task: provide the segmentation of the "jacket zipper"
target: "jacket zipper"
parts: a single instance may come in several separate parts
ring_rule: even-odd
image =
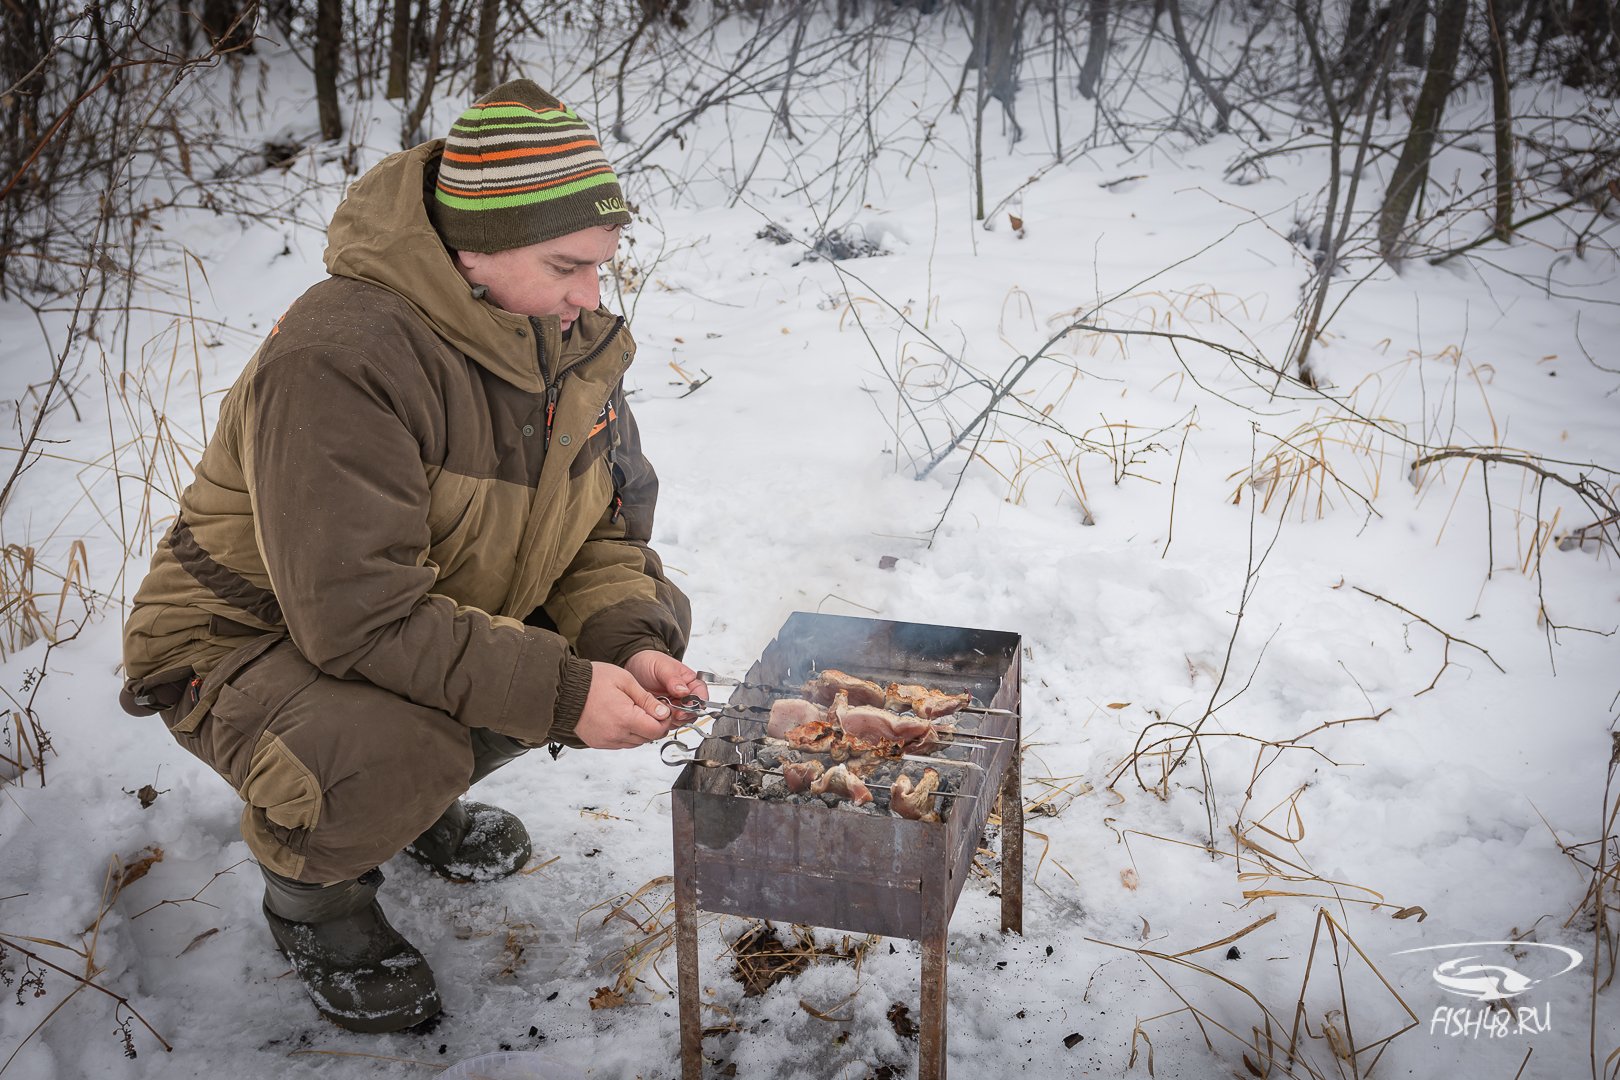
[[[560,384],[567,372],[590,362],[603,353],[625,323],[623,315],[616,317],[611,329],[592,350],[579,360],[560,369],[554,379],[547,381],[545,425],[544,429],[543,448],[548,448],[551,440],[556,404],[560,395]],[[536,323],[536,338],[541,374],[545,379],[545,371],[543,338]]]

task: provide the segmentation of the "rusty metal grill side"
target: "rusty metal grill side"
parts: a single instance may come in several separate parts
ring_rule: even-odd
[[[673,805],[683,1080],[698,1080],[702,1068],[695,923],[697,909],[917,940],[923,949],[919,1078],[933,1080],[945,1076],[945,1014],[948,924],[997,796],[1003,797],[1003,929],[1021,930],[1022,823],[1018,752],[1021,718],[983,715],[972,726],[982,734],[1012,737],[1010,742],[978,743],[970,756],[981,770],[957,770],[964,799],[955,800],[943,823],[929,823],[838,808],[735,796],[732,771],[686,766],[674,786]],[[821,668],[835,667],[880,681],[915,682],[947,689],[968,687],[979,702],[1017,714],[1021,708],[1021,639],[1008,633],[794,612],[745,677],[755,685],[794,686]],[[708,738],[699,756],[722,761],[743,761],[739,746]],[[759,734],[758,727],[727,716],[715,723],[715,735]],[[769,696],[758,690],[739,689],[731,699],[741,705],[765,705]]]

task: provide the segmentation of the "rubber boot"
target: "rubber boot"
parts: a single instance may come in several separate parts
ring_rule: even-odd
[[[513,874],[527,862],[531,853],[530,839],[520,819],[507,811],[478,802],[456,800],[426,832],[405,848],[405,852],[441,876],[456,882],[479,882],[493,880]]]
[[[375,897],[384,876],[375,868],[359,878],[327,885],[307,884],[287,879],[261,867],[266,883],[263,911],[278,948],[288,960],[320,1013],[343,1029],[367,1033],[391,1032],[414,1026],[438,1013],[442,1006],[432,973],[423,955],[390,925]]]
[[[472,728],[470,732],[474,763],[473,771],[468,783],[469,787],[527,752],[531,747],[519,741],[486,728]]]
[[[513,814],[485,803],[457,801],[420,837],[405,848],[405,852],[441,876],[457,882],[487,881],[510,875],[527,862],[531,852],[530,839],[521,821]],[[517,740],[485,728],[474,728],[470,732],[474,761],[469,787],[531,749]]]

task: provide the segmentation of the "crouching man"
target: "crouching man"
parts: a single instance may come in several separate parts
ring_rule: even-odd
[[[133,603],[124,632],[127,711],[160,715],[175,740],[222,775],[244,800],[240,831],[263,870],[269,929],[322,1014],[353,1031],[391,1031],[419,1023],[441,1009],[433,977],[420,952],[392,928],[376,900],[381,864],[402,850],[449,879],[479,882],[515,872],[530,856],[529,836],[512,813],[459,798],[479,779],[538,745],[628,749],[660,738],[679,717],[654,697],[708,696],[682,656],[691,623],[688,604],[648,545],[657,489],[620,382],[636,351],[623,319],[600,307],[599,276],[629,219],[617,179],[592,133],[576,114],[526,79],[502,85],[463,113],[447,137],[386,158],[355,183],[330,222],[326,279],[301,296],[277,323],[224,400],[217,427]]]

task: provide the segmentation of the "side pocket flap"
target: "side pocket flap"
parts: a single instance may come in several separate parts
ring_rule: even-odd
[[[318,823],[322,807],[322,792],[319,784],[310,770],[294,756],[279,737],[267,733],[260,741],[253,754],[247,776],[239,793],[252,806],[262,808],[270,821],[286,829],[313,829]]]
[[[286,633],[276,632],[264,636],[239,648],[225,657],[204,679],[199,689],[198,696],[192,707],[170,730],[177,734],[189,734],[195,731],[214,704],[221,687],[241,669],[287,637]]]

